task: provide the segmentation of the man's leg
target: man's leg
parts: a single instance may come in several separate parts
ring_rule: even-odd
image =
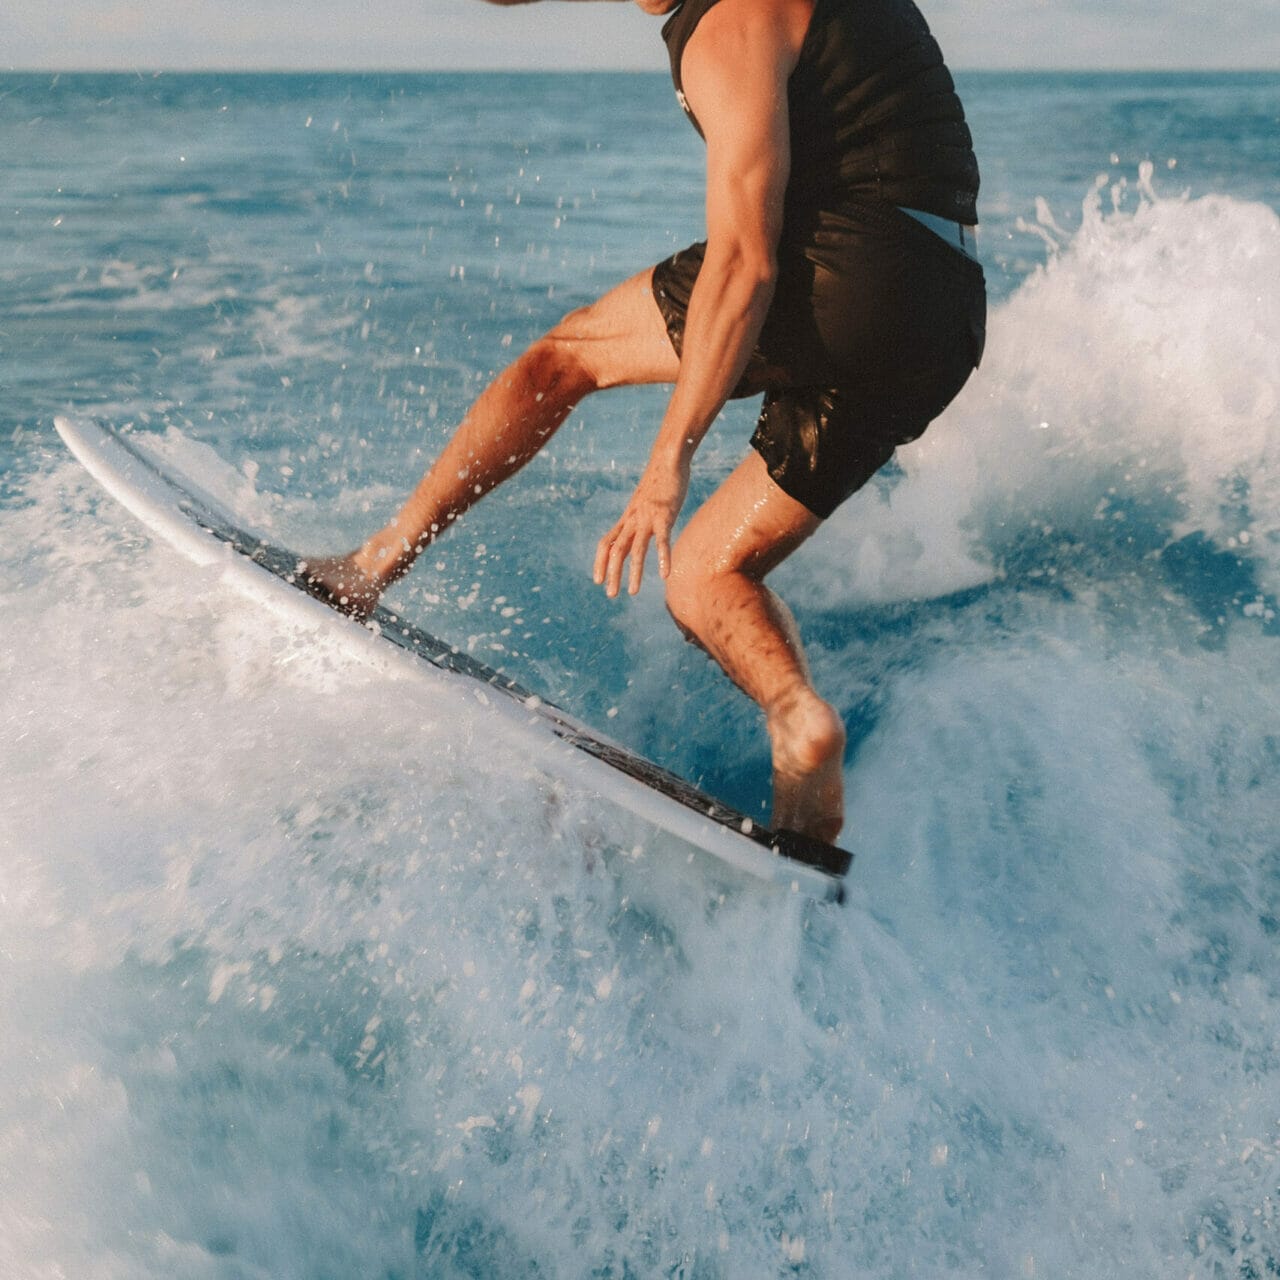
[[[312,589],[338,607],[361,617],[369,614],[384,588],[409,571],[419,553],[472,505],[536,455],[586,394],[609,386],[675,382],[679,365],[651,290],[651,271],[645,271],[613,289],[593,304],[572,313],[531,346],[480,395],[453,436],[394,519],[349,556],[309,561],[303,570]]]
[[[762,459],[753,451],[694,515],[673,550],[671,574],[667,580],[667,604],[680,627],[715,658],[731,679],[763,708],[772,748],[774,791],[772,826],[793,829],[820,839],[835,840],[843,823],[843,756],[845,737],[840,716],[814,691],[794,621],[785,605],[764,584],[762,579],[820,526],[821,520],[781,490],[771,478]]]

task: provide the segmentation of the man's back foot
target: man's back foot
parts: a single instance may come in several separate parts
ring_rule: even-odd
[[[845,736],[843,725],[835,710],[810,691],[769,713],[768,725],[773,751],[774,800],[771,826],[793,830],[820,840],[834,842],[843,825],[843,763]]]

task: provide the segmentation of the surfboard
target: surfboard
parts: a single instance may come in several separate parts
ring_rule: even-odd
[[[250,531],[196,482],[160,465],[141,444],[141,438],[89,417],[57,417],[55,426],[68,448],[89,474],[144,525],[197,565],[222,565],[224,578],[244,595],[290,621],[326,627],[366,656],[397,664],[410,678],[428,683],[439,697],[465,697],[487,717],[497,738],[524,755],[543,775],[580,787],[662,831],[750,875],[795,892],[842,902],[844,880],[852,859],[850,852],[795,832],[770,829],[708,795],[684,779],[595,731],[569,712],[380,604],[365,622],[356,622],[306,593],[299,574],[304,558]]]

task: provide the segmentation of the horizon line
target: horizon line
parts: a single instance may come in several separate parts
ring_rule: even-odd
[[[556,74],[650,75],[665,78],[670,75],[665,69],[652,67],[568,66],[537,67],[482,64],[471,66],[354,66],[196,65],[152,66],[86,65],[10,65],[0,69],[0,74],[95,75],[121,75],[154,78],[169,74],[210,75],[459,75],[490,74],[535,75]],[[969,66],[961,64],[950,67],[955,74],[1015,75],[1161,75],[1227,74],[1280,75],[1280,66],[1211,65],[1207,66],[1050,66]]]

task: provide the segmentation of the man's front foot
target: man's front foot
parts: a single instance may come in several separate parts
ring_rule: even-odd
[[[774,805],[771,820],[774,829],[790,829],[829,843],[835,840],[843,825],[843,762],[846,732],[835,710],[809,690],[771,710],[767,720],[773,754]]]
[[[297,568],[297,580],[306,592],[338,611],[361,621],[366,619],[378,604],[381,592],[379,585],[360,568],[353,555],[319,558],[300,562]]]

